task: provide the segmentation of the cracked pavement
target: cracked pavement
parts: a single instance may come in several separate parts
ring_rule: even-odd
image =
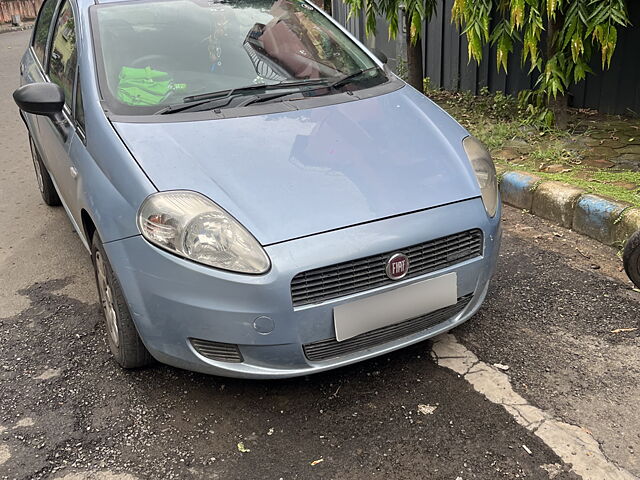
[[[0,34],[0,120],[0,479],[125,480],[183,478],[241,478],[458,479],[530,478],[534,479],[629,478],[623,475],[640,475],[639,332],[611,333],[615,328],[640,326],[640,297],[621,274],[615,251],[515,210],[505,209],[505,238],[498,272],[484,307],[472,320],[448,335],[364,363],[305,378],[271,382],[243,381],[205,376],[160,365],[140,371],[122,371],[109,356],[89,258],[61,209],[47,208],[40,199],[33,174],[26,134],[10,96],[17,83],[18,63],[30,32]],[[509,367],[505,372],[493,367],[494,363]]]

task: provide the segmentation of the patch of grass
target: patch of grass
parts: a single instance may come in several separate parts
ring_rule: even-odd
[[[528,158],[535,164],[544,164],[548,165],[553,164],[568,163],[574,163],[578,161],[578,156],[576,152],[567,149],[563,141],[553,139],[546,145],[542,144],[533,150],[528,154]]]
[[[521,126],[516,122],[513,121],[509,122],[501,122],[497,123],[491,122],[479,122],[475,125],[469,127],[468,129],[491,150],[492,150],[502,147],[507,141],[519,139],[522,133]]]
[[[589,193],[607,197],[611,199],[626,202],[636,206],[640,206],[640,189],[630,190],[615,184],[620,182],[640,184],[640,172],[606,172],[602,171],[592,172],[592,178],[586,179],[576,177],[574,172],[562,173],[548,173],[535,171],[531,172],[545,179],[559,181],[571,184],[584,189]]]

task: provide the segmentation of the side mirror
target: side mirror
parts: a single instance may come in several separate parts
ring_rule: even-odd
[[[380,50],[376,48],[375,48],[370,51],[384,64],[387,64],[388,60],[388,58],[385,53]]]
[[[61,87],[56,84],[47,82],[40,82],[23,85],[13,92],[14,101],[21,110],[28,113],[45,116],[53,118],[61,114],[65,100],[64,92]]]

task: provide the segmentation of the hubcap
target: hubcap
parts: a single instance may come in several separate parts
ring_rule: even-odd
[[[100,251],[96,251],[95,257],[97,273],[97,279],[100,299],[105,317],[108,333],[114,345],[118,347],[119,343],[117,319],[112,291],[106,272],[106,265]]]
[[[39,189],[42,193],[44,190],[43,177],[40,162],[38,159],[36,151],[32,142],[31,146],[33,162]]]

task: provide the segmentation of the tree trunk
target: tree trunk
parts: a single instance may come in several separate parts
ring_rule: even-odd
[[[565,94],[555,96],[555,98],[551,96],[547,98],[547,106],[553,113],[555,126],[559,129],[566,129],[568,124],[568,96]],[[546,48],[547,62],[556,52],[556,48],[554,41],[563,21],[562,15],[559,12],[555,21],[551,20],[549,23],[546,39]]]
[[[548,99],[548,107],[554,114],[554,120],[556,128],[563,130],[567,128],[568,124],[568,95],[559,95],[555,98],[552,97]]]
[[[420,38],[418,37],[414,43],[412,42],[411,29],[411,17],[405,13],[405,27],[406,33],[405,37],[406,41],[407,59],[408,79],[408,83],[419,91],[423,93],[423,64],[422,43]]]

